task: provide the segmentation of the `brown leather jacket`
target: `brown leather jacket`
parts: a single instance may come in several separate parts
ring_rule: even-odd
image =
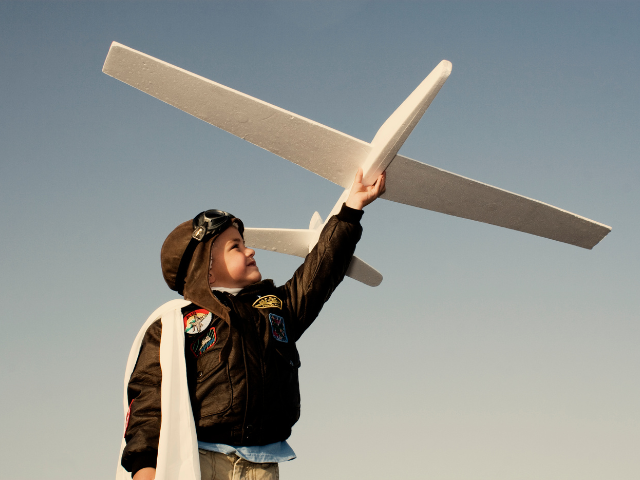
[[[363,212],[343,206],[342,211],[327,222],[315,247],[285,285],[276,287],[270,279],[248,286],[235,296],[218,292],[212,293],[208,285],[209,256],[212,240],[197,247],[185,281],[185,298],[193,302],[182,310],[185,321],[185,354],[189,387],[198,440],[233,445],[263,445],[287,439],[300,414],[300,397],[298,380],[299,356],[295,343],[315,319],[326,301],[344,277],[362,231],[359,220]],[[162,323],[158,319],[146,332],[135,369],[127,386],[130,408],[128,424],[125,434],[127,444],[122,456],[122,466],[133,473],[144,467],[155,467],[160,429],[160,396],[161,374],[159,356]],[[165,279],[172,289],[180,258],[191,234],[191,222],[186,222],[174,230],[163,246],[162,261]]]

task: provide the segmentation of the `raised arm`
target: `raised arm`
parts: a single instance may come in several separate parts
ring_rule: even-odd
[[[374,184],[367,187],[362,184],[362,170],[359,169],[347,200],[338,214],[328,220],[316,245],[308,255],[289,281],[280,288],[286,301],[290,316],[288,324],[295,342],[315,319],[337,286],[343,279],[362,233],[360,222],[363,213],[362,208],[372,202],[384,192],[385,174],[380,175]]]

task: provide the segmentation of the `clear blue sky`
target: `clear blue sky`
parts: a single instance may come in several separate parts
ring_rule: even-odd
[[[128,350],[140,325],[156,307],[175,296],[163,282],[159,266],[159,248],[171,228],[206,208],[222,208],[241,217],[247,226],[305,228],[316,209],[324,218],[340,193],[339,187],[104,75],[101,69],[111,41],[116,41],[369,142],[381,124],[442,58],[453,62],[453,73],[400,153],[429,164],[555,205],[614,227],[593,251],[380,200],[366,209],[358,255],[384,273],[383,285],[373,289],[346,279],[299,345],[302,357],[302,417],[289,441],[300,458],[281,467],[282,479],[429,478],[443,480],[636,479],[640,470],[639,298],[640,4],[635,2],[193,2],[0,2],[0,130],[1,318],[4,334],[0,336],[0,479],[109,479],[114,475],[122,429],[122,378]],[[260,251],[256,257],[264,276],[283,283],[299,263],[295,258]]]

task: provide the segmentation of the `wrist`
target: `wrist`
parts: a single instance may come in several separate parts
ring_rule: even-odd
[[[132,480],[153,480],[155,479],[156,469],[154,468],[149,467],[145,467],[137,472],[133,476]]]
[[[355,209],[349,206],[345,203],[342,207],[340,211],[337,215],[338,219],[349,223],[358,224],[360,221],[364,213],[364,211],[360,209]]]
[[[346,206],[352,209],[357,210],[362,210],[364,206],[362,202],[359,202],[349,198],[345,203]]]
[[[144,474],[139,477],[136,477],[139,471],[148,469],[152,469],[155,471],[157,460],[157,451],[144,451],[136,454],[133,459],[130,466],[130,471],[132,475],[136,480],[148,478]]]

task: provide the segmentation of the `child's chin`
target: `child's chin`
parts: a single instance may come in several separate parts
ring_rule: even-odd
[[[245,284],[243,288],[247,286],[252,285],[261,281],[262,277],[260,273],[256,272],[246,276],[245,282]]]
[[[256,275],[252,275],[252,284],[260,282],[262,279],[262,275],[258,271]]]

